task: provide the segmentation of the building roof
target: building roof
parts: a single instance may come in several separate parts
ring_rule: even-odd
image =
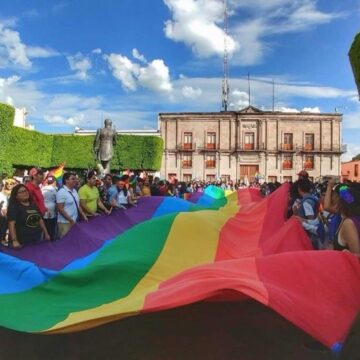
[[[335,112],[333,113],[324,113],[302,112],[289,112],[261,110],[251,105],[250,105],[238,111],[234,111],[206,112],[189,112],[159,113],[159,116],[166,115],[218,115],[247,114],[270,115],[283,115],[302,116],[306,115],[317,116],[337,116],[341,117],[342,113]]]
[[[160,134],[159,130],[153,129],[146,129],[142,130],[116,130],[117,134],[124,135],[130,135],[147,136],[145,135],[154,136],[160,136]],[[80,129],[76,128],[74,132],[75,135],[95,135],[97,130],[92,129],[86,130],[88,129]]]

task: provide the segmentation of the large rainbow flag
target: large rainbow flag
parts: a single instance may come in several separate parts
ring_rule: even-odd
[[[284,220],[289,186],[284,185],[264,200],[255,189],[245,189],[225,196],[221,189],[210,187],[202,194],[194,194],[189,201],[166,197],[149,197],[141,199],[137,207],[116,211],[111,215],[96,218],[87,223],[76,224],[66,237],[55,243],[44,242],[18,250],[3,248],[0,254],[0,326],[25,332],[60,333],[82,330],[129,316],[172,308],[208,299],[227,300],[253,299],[269,307],[333,350],[340,348],[354,319],[360,310],[360,264],[352,254],[333,251],[312,251],[309,239],[296,219]]]

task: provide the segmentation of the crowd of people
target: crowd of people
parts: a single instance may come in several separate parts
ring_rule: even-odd
[[[144,196],[171,196],[187,199],[191,193],[204,191],[207,186],[212,185],[220,187],[225,191],[234,191],[248,187],[258,189],[264,198],[276,190],[281,184],[255,181],[247,185],[241,181],[221,180],[210,182],[198,180],[187,182],[180,182],[175,179],[169,181],[153,178],[145,172],[135,174],[129,171],[122,174],[105,174],[101,178],[95,169],[87,170],[83,179],[73,172],[69,171],[64,173],[60,182],[50,173],[40,168],[32,168],[21,183],[13,178],[0,181],[0,237],[2,244],[16,248],[39,241],[40,239],[54,241],[66,235],[74,224],[80,221],[87,221],[96,216],[106,216],[116,209],[125,209],[137,205],[137,200]],[[298,180],[290,184],[288,218],[295,216],[301,223],[312,243],[314,249],[325,249],[332,248],[336,250],[349,251],[360,257],[360,184],[348,182],[340,184],[337,178],[331,177],[315,183],[310,180],[307,172],[303,169],[298,175]]]

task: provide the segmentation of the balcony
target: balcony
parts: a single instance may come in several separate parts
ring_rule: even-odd
[[[264,144],[258,145],[256,147],[256,145],[252,143],[253,144],[241,144],[236,148],[233,150],[236,152],[255,152],[266,151],[265,146]]]
[[[211,152],[218,151],[219,149],[218,145],[214,143],[207,143],[202,146],[199,146],[197,149],[200,151]]]
[[[206,160],[205,162],[205,166],[207,169],[210,168],[215,168],[216,166],[216,160]]]
[[[181,151],[186,151],[191,152],[196,150],[196,144],[194,143],[182,143],[184,144],[180,144],[176,145],[176,150]]]
[[[322,144],[321,149],[319,145],[306,144],[303,146],[298,146],[296,147],[296,151],[302,153],[325,153],[332,154],[330,153],[341,154],[345,152],[346,152],[346,145],[340,145]]]
[[[182,168],[192,168],[192,160],[183,160],[182,163]]]
[[[292,151],[293,149],[293,144],[291,143],[283,143],[282,146],[282,150],[288,151]]]
[[[282,164],[283,171],[284,170],[289,170],[293,169],[293,162],[288,160],[284,160]]]
[[[294,144],[288,143],[281,143],[278,148],[278,151],[281,152],[294,152],[296,151],[294,146],[292,145]]]

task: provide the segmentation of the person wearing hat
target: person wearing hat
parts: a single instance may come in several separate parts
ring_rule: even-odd
[[[40,168],[36,167],[33,167],[29,172],[29,176],[31,177],[31,181],[26,184],[26,186],[32,199],[32,200],[38,208],[40,212],[42,217],[44,216],[47,210],[46,206],[45,205],[44,198],[40,188],[40,184],[43,182],[44,178],[44,170]]]
[[[43,195],[45,205],[47,210],[44,216],[44,222],[50,236],[50,240],[53,241],[55,240],[56,226],[57,222],[56,203],[56,196],[57,192],[56,181],[55,176],[49,175],[46,179],[46,185],[42,187],[41,191]]]
[[[97,172],[94,170],[90,170],[86,176],[86,183],[79,190],[80,206],[86,215],[88,217],[95,216],[99,215],[98,209],[102,210],[106,214],[108,215],[112,212],[106,208],[102,202],[100,198],[100,194],[98,189],[96,185],[98,180],[97,176]]]

